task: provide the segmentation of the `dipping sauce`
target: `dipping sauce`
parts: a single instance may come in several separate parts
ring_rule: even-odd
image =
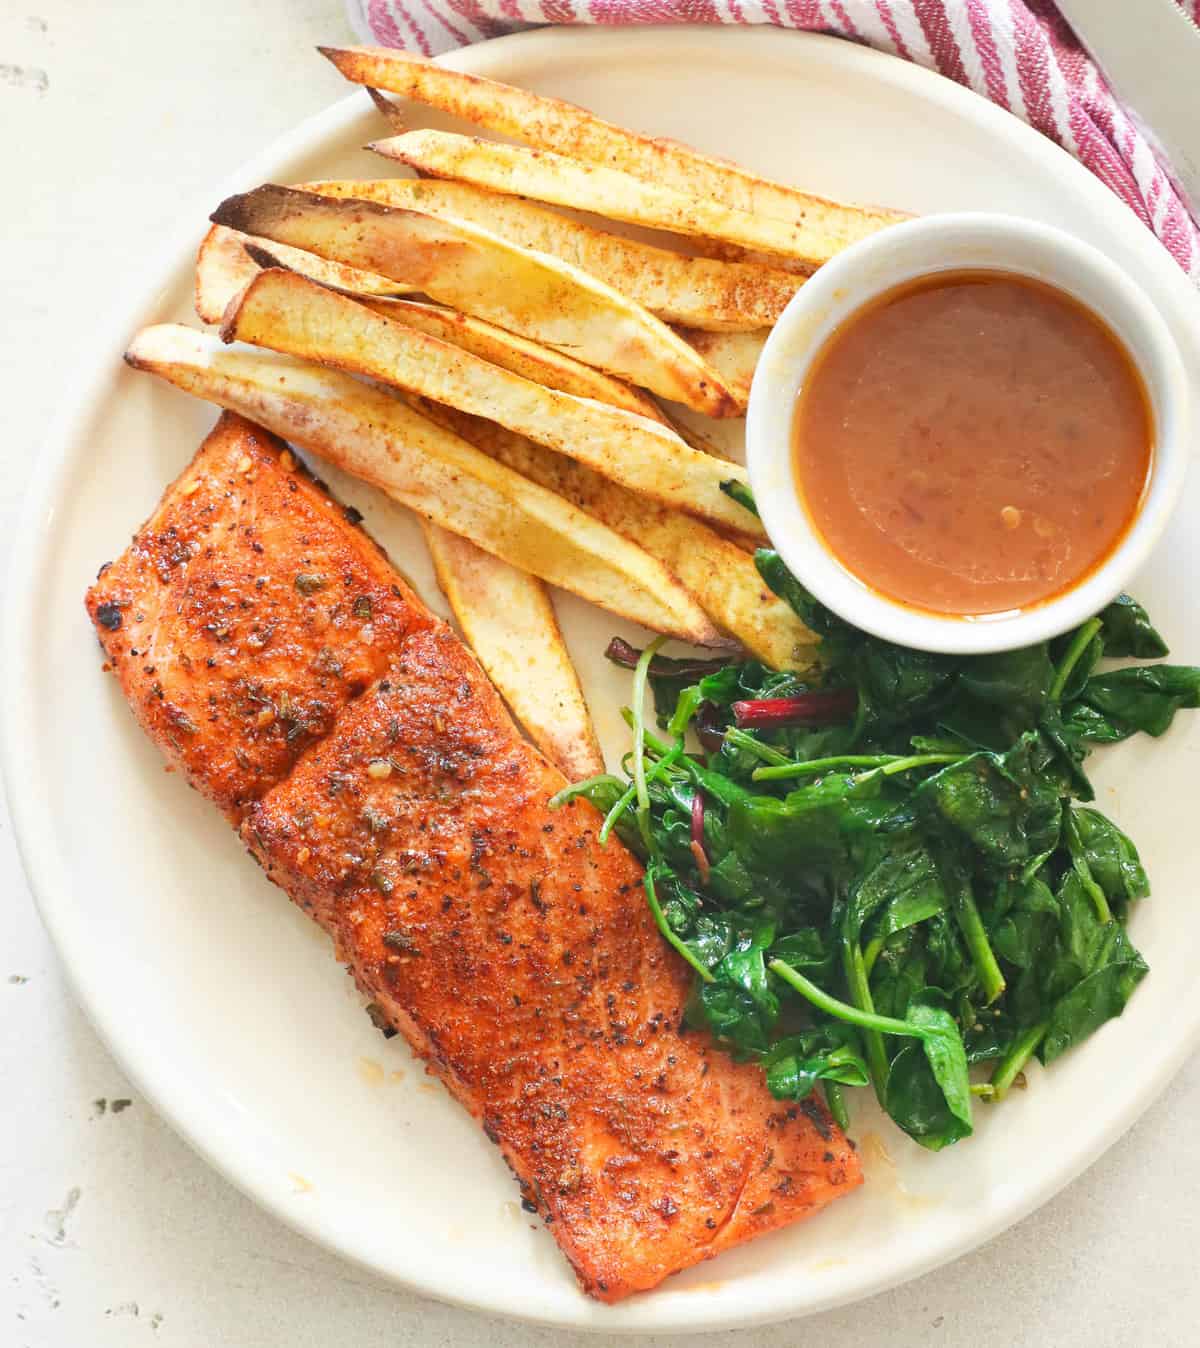
[[[1122,344],[1100,319],[1063,293],[1040,282],[1001,272],[945,272],[894,289],[850,317],[819,351],[796,403],[793,462],[799,496],[829,551],[871,589],[914,608],[963,617],[996,614],[1035,606],[1077,585],[1107,559],[1133,522],[1148,481],[1153,445],[1152,415],[1141,378]]]

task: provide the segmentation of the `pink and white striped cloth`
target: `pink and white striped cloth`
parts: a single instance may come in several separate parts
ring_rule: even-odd
[[[1194,282],[1200,285],[1200,231],[1171,185],[1168,175],[1050,0],[346,0],[351,24],[364,42],[405,48],[429,55],[509,32],[549,24],[606,24],[718,23],[761,24],[827,32],[853,39],[936,70],[1006,108],[1067,149],[1104,182],[1152,230]],[[1200,21],[1200,0],[1177,0],[1190,15]]]

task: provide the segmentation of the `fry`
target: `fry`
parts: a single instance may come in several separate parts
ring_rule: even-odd
[[[269,244],[277,263],[347,293],[378,296],[396,296],[410,293],[410,287],[389,279],[337,263],[298,249],[276,244],[215,224],[202,241],[197,257],[194,286],[194,304],[198,316],[207,323],[219,323],[229,302],[261,268],[253,253],[260,244]]]
[[[666,424],[667,419],[652,398],[627,384],[551,348],[545,347],[483,321],[450,309],[410,300],[365,300],[366,305],[386,317],[457,346],[489,362],[547,387],[599,401]]]
[[[463,633],[487,673],[530,738],[572,782],[604,771],[604,761],[579,681],[564,644],[544,582],[482,550],[468,540],[422,520],[422,525],[440,586]]]
[[[692,345],[718,370],[743,404],[748,403],[753,376],[770,330],[735,333],[717,333],[680,328],[679,335]]]
[[[124,355],[128,365],[154,373],[190,393],[237,412],[364,479],[433,522],[462,535],[513,565],[633,620],[700,645],[722,640],[689,593],[656,561],[629,540],[600,524],[562,499],[528,481],[417,413],[391,394],[334,371],[263,353],[225,350],[217,338],[176,324],[143,328]]]
[[[720,483],[732,477],[746,482],[745,470],[693,450],[666,426],[609,406],[545,388],[438,339],[416,331],[292,272],[273,270],[259,273],[229,312],[221,335],[347,369],[468,412],[488,417],[572,457],[646,495],[734,529],[759,533],[759,521],[721,492]]]
[[[574,105],[447,68],[402,52],[375,48],[322,48],[322,52],[348,80],[396,93],[461,118],[497,134],[580,160],[620,170],[641,180],[747,214],[785,222],[795,228],[795,255],[819,265],[854,241],[904,217],[901,213],[872,207],[840,204],[764,178],[725,160],[713,158],[672,140],[652,137],[613,125]]]
[[[258,272],[259,267],[246,252],[244,242],[248,236],[220,226],[212,226],[203,239],[197,254],[194,277],[194,308],[201,320],[207,323],[219,322],[229,302]]]
[[[715,622],[764,663],[779,669],[803,669],[813,665],[816,637],[800,621],[789,606],[764,586],[750,555],[695,518],[651,503],[583,466],[488,421],[421,402],[421,411],[518,473],[561,496],[620,533],[638,542],[677,576]]]
[[[546,386],[613,405],[642,416],[672,424],[654,400],[628,384],[556,350],[541,345],[482,320],[442,306],[412,300],[363,297],[362,302],[384,316],[458,346],[492,363]],[[248,244],[249,255],[263,268],[281,265],[270,250],[280,246]]]
[[[737,415],[738,403],[694,349],[649,312],[577,268],[517,246],[473,224],[356,200],[338,201],[269,184],[251,193],[227,199],[212,216],[212,221],[283,242],[395,278],[420,289],[438,301],[548,345],[563,348],[577,358],[712,416]]]
[[[300,189],[340,199],[352,197],[390,206],[420,210],[441,218],[462,219],[481,226],[516,244],[554,256],[587,271],[666,321],[714,331],[746,331],[772,325],[804,279],[776,266],[692,257],[600,230],[529,201],[484,190],[470,184],[435,179],[393,178],[369,180],[338,180],[299,184]]]
[[[556,153],[423,128],[372,143],[368,148],[428,175],[468,182],[495,192],[528,197],[555,205],[585,210],[614,220],[727,243],[780,256],[810,261],[801,246],[801,230],[794,224],[729,208],[713,200],[689,195],[602,165],[579,162]]]

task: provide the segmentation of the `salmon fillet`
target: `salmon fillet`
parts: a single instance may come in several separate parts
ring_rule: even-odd
[[[771,1098],[758,1067],[735,1064],[707,1035],[680,1029],[690,976],[662,940],[643,900],[641,866],[618,842],[598,843],[598,814],[584,802],[552,812],[545,803],[565,780],[521,735],[468,649],[410,591],[316,485],[284,465],[282,446],[263,433],[226,417],[127,554],[93,586],[87,601],[110,659],[116,633],[104,627],[101,606],[120,602],[122,617],[139,611],[138,647],[153,645],[162,674],[132,678],[128,655],[117,668],[140,720],[196,784],[239,820],[241,835],[270,877],[325,928],[359,985],[499,1146],[529,1205],[540,1213],[589,1294],[613,1302],[736,1244],[805,1217],[862,1182],[856,1153],[816,1101],[787,1106]],[[169,588],[140,556],[156,554],[156,537],[196,531],[190,485],[198,473],[221,486],[215,514],[241,518],[240,489],[227,475],[238,437],[254,446],[254,495],[273,504],[271,547],[253,557],[289,634],[287,665],[238,645],[242,680],[260,679],[265,662],[280,693],[294,673],[299,697],[325,699],[330,711],[303,748],[267,757],[245,715],[221,722],[255,767],[238,777],[206,723],[184,741],[160,705],[235,707],[233,660],[197,661],[208,621],[209,577],[242,574],[244,546],[237,528],[202,532],[200,549],[170,568]],[[369,573],[389,602],[386,640],[375,638],[351,680],[317,686],[311,669],[321,649],[332,648],[348,668],[358,647],[331,615],[323,627],[290,578],[300,556],[339,559],[358,587]],[[151,676],[163,683],[162,697],[145,692]]]

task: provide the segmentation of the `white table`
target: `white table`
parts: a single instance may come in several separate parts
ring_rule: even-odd
[[[592,1340],[497,1322],[390,1288],[297,1237],[258,1210],[188,1150],[130,1087],[77,1008],[33,907],[5,817],[0,813],[0,892],[4,897],[0,981],[0,1344],[27,1348],[153,1344],[161,1348],[456,1345],[521,1346]],[[349,38],[338,0],[157,0],[0,0],[1,294],[0,379],[5,432],[0,460],[0,534],[7,533],[48,416],[69,390],[73,361],[92,339],[93,316],[115,297],[185,211],[202,220],[220,177],[294,121],[341,95],[344,86],[323,62],[305,55],[315,42]],[[1035,1216],[971,1257],[894,1293],[808,1322],[710,1340],[737,1345],[995,1345],[1191,1345],[1200,1340],[1200,1150],[1192,1142],[1200,1106],[1200,1060],[1194,1060],[1142,1122],[1084,1177]]]

